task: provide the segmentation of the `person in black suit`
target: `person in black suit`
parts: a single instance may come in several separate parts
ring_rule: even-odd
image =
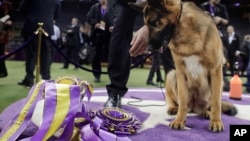
[[[106,87],[108,95],[108,100],[104,103],[104,107],[117,107],[121,108],[121,102],[122,98],[126,93],[128,91],[127,84],[129,78],[131,61],[131,56],[134,57],[140,55],[144,53],[148,46],[148,35],[149,31],[146,25],[144,25],[135,33],[134,37],[132,36],[133,30],[134,21],[137,14],[135,10],[128,6],[128,2],[136,2],[136,0],[108,0],[108,10],[112,10],[113,16],[113,25],[110,42],[109,48],[108,65],[108,75],[110,80],[110,84],[107,84]],[[174,67],[168,67],[171,65],[166,65],[166,69],[164,66],[165,73],[170,70]],[[163,51],[163,54],[166,54],[168,52]]]
[[[75,17],[71,19],[71,25],[69,25],[67,30],[66,33],[66,44],[65,53],[69,59],[71,59],[77,64],[79,64],[79,57],[78,55],[81,43],[80,40],[80,32],[79,19]],[[66,60],[65,59],[63,69],[68,69],[69,65],[69,62]],[[77,68],[77,66],[75,66],[75,71]]]
[[[0,1],[0,18],[3,18],[7,20],[1,21],[0,22],[0,56],[6,55],[5,54],[5,46],[9,41],[10,33],[12,28],[13,22],[12,14],[13,12],[13,8],[11,2],[10,2],[6,0]],[[5,60],[3,59],[1,59],[0,62],[0,78],[6,77],[8,76],[8,72],[5,64]]]
[[[220,1],[221,0],[208,0],[208,1],[203,3],[200,5],[202,9],[203,10],[213,18],[215,23],[216,24],[218,29],[220,33],[220,36],[223,37],[225,31],[223,30],[225,30],[225,26],[229,23],[229,17],[228,12],[225,5],[221,4]]]
[[[240,50],[240,40],[239,35],[235,33],[234,27],[231,25],[230,24],[227,28],[227,35],[224,37],[223,41],[224,39],[224,44],[227,50],[227,54],[228,58],[229,68],[232,75],[234,74],[234,65],[235,63],[238,59],[236,52]]]
[[[219,32],[220,36],[222,40],[222,42],[225,34],[226,34],[225,27],[228,25],[229,21],[229,15],[226,6],[224,4],[220,3],[220,0],[208,0],[200,5],[201,9],[206,13],[212,17],[216,25]],[[223,77],[224,85],[223,91],[228,91],[229,89],[229,79],[228,81],[227,77]],[[225,47],[224,41],[223,43],[223,47],[224,45],[223,52],[224,50],[224,55],[227,56],[227,49]],[[228,65],[224,65],[223,68],[223,73],[226,73],[227,68],[226,66]]]
[[[38,28],[38,23],[41,22],[43,23],[43,28],[48,34],[50,36],[54,34],[53,25],[53,21],[59,18],[61,11],[61,5],[60,0],[22,0],[19,7],[20,11],[24,16],[25,19],[23,27],[21,34],[24,39],[24,42],[26,42]],[[36,37],[35,39],[30,42],[25,48],[25,53],[26,57],[25,64],[26,75],[22,81],[18,82],[19,85],[23,85],[27,87],[31,87],[34,83],[34,73],[37,57],[37,51],[38,41]],[[42,79],[47,80],[51,78],[50,74],[51,50],[48,44],[49,42],[44,38],[42,38],[41,55],[41,67],[40,72]]]
[[[121,99],[126,93],[128,89],[126,86],[128,81],[130,72],[131,58],[129,52],[131,39],[132,39],[134,21],[136,16],[136,12],[132,8],[128,6],[128,2],[134,2],[137,0],[108,0],[108,10],[112,10],[113,12],[113,29],[111,35],[110,43],[109,47],[108,66],[108,75],[110,80],[110,84],[106,85],[107,92],[109,97],[108,98],[104,105],[106,107],[121,107]]]
[[[242,41],[240,51],[237,52],[237,55],[241,57],[242,61],[243,65],[242,63],[241,73],[244,74],[244,72],[246,72],[247,78],[247,82],[242,85],[246,87],[245,91],[249,93],[250,91],[250,60],[249,62],[250,56],[249,58],[250,52],[250,35],[248,34],[247,33],[244,37],[243,42]]]
[[[89,11],[87,15],[87,22],[92,25],[92,29],[93,29],[91,37],[92,39],[93,47],[95,47],[95,53],[92,64],[92,69],[96,72],[93,72],[94,78],[95,76],[94,82],[99,82],[101,81],[100,76],[101,78],[101,64],[102,58],[106,57],[108,53],[108,49],[110,37],[110,33],[109,28],[110,27],[109,16],[110,15],[107,11],[107,0],[99,0],[101,1],[93,5],[92,6]]]
[[[250,71],[250,70],[248,70],[247,70],[248,67],[248,69],[250,68],[249,62],[250,46],[250,35],[246,34],[244,37],[242,42],[240,46],[240,51],[236,51],[236,56],[240,58],[242,62],[241,70],[240,71],[243,76],[244,74],[244,73],[246,70],[248,71]]]

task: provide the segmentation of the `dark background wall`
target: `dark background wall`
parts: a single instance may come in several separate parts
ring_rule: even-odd
[[[226,5],[227,8],[229,13],[230,19],[230,25],[231,23],[235,27],[236,31],[240,36],[242,39],[245,34],[250,34],[250,0],[221,0],[221,3]],[[63,0],[62,2],[61,0],[62,8],[62,14],[61,18],[57,21],[57,26],[58,24],[61,29],[61,30],[66,29],[67,25],[69,25],[71,21],[72,17],[76,17],[80,19],[81,23],[85,21],[85,16],[89,9],[90,9],[91,5],[98,1],[99,0]],[[8,0],[12,2],[14,10],[14,16],[13,14],[15,21],[13,31],[13,37],[10,43],[6,46],[6,50],[7,52],[12,50],[18,47],[22,44],[22,39],[20,35],[20,32],[22,28],[23,24],[23,18],[18,9],[19,4],[21,0]],[[142,14],[137,13],[137,16],[136,21],[134,27],[135,30],[139,28],[143,23],[142,16]],[[14,59],[21,60],[25,57],[21,50],[20,54],[19,52],[15,57],[9,59]],[[191,1],[199,5],[208,0],[182,0],[185,1]],[[61,61],[61,57],[56,57],[60,59],[54,60],[55,61]]]
[[[221,0],[221,3],[226,5],[229,13],[230,19],[230,24],[233,24],[239,32],[242,32],[242,34],[249,33],[250,31],[250,0]],[[78,17],[82,23],[85,19],[85,16],[87,12],[92,4],[98,1],[99,0],[62,0],[62,13],[63,13],[61,17],[57,22],[58,24],[62,29],[66,27],[70,22],[72,17]],[[21,26],[22,20],[23,20],[18,10],[18,6],[20,2],[20,0],[9,0],[13,2],[13,6],[15,10],[15,17],[17,24],[17,26]],[[138,19],[136,23],[135,28],[136,30],[142,23],[142,15],[138,14]],[[197,4],[198,5],[208,0],[183,0],[186,1],[191,1]]]
[[[250,33],[250,0],[221,0],[221,3],[226,5],[227,8],[229,13],[230,19],[230,24],[234,25],[236,30],[239,34],[243,36],[245,34]],[[62,0],[62,14],[61,18],[57,21],[57,23],[61,29],[65,29],[70,22],[72,17],[78,17],[82,23],[85,21],[85,16],[87,12],[92,4],[98,1],[99,0]],[[16,30],[19,30],[22,26],[23,19],[18,10],[18,6],[20,2],[20,0],[10,0],[12,3],[15,10],[14,18],[16,19],[15,26]],[[135,29],[138,29],[143,22],[142,19],[142,15],[138,13],[137,19],[135,23]],[[208,0],[182,0],[185,1],[191,1],[199,5]]]

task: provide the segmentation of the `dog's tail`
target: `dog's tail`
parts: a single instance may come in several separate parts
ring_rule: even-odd
[[[237,114],[238,112],[237,108],[235,107],[236,106],[231,103],[224,101],[223,100],[221,104],[222,104],[221,108],[222,106],[222,112],[225,114],[233,116]]]

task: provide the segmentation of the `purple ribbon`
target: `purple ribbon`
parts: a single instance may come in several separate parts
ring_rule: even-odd
[[[73,134],[74,128],[74,119],[71,119],[68,123],[64,129],[63,133],[62,134],[57,141],[70,141],[71,138]]]
[[[47,85],[45,89],[45,100],[44,105],[43,120],[41,125],[39,129],[36,134],[32,137],[31,141],[36,141],[44,137],[48,130],[49,130],[51,123],[54,118],[55,108],[57,104],[57,97],[56,84],[54,83],[50,83],[52,84]],[[66,117],[61,125],[61,127],[65,126],[70,121],[74,119],[74,116],[77,112],[79,108],[80,102],[80,87],[76,85],[71,85],[70,88],[70,94],[69,92],[70,98],[70,108],[68,113]],[[66,84],[62,84],[60,85],[64,85]],[[68,129],[70,127],[69,125]],[[72,136],[72,133],[71,134]]]
[[[51,85],[46,85],[45,91],[45,95],[44,100],[45,98],[44,105],[43,118],[42,123],[39,129],[35,135],[31,138],[31,141],[36,141],[40,139],[41,139],[41,137],[45,136],[46,133],[49,129],[51,123],[54,117],[55,110],[56,106],[56,89],[54,89],[54,85],[56,84],[49,84]]]
[[[9,139],[9,140],[13,140],[13,141],[17,139],[22,133],[28,125],[31,119],[36,103],[41,99],[42,99],[42,94],[46,83],[44,82],[46,81],[41,81],[40,83],[33,85],[33,86],[29,92],[28,96],[24,102],[22,107],[21,109],[25,108],[26,103],[27,104],[30,104],[30,107],[26,107],[29,109],[24,109],[23,113],[20,112],[16,114],[10,123],[5,127],[4,127],[2,131],[1,130],[0,139],[7,131],[8,133],[8,129],[15,124],[21,125],[16,130],[11,136]],[[17,121],[20,114],[22,114],[24,117],[25,115],[24,121]],[[38,89],[37,94],[35,91]]]

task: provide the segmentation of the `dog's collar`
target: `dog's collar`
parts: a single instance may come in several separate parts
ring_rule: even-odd
[[[163,43],[162,48],[161,50],[165,50],[167,48],[170,41],[172,37],[175,30],[176,23],[177,24],[178,24],[180,20],[182,13],[183,9],[183,5],[181,1],[180,6],[180,12],[177,18],[175,23],[167,26],[165,28],[166,32],[167,31],[163,39],[164,39]]]
[[[176,24],[179,23],[182,13],[183,9],[183,5],[181,1],[180,6],[180,12],[178,17],[176,21]]]

